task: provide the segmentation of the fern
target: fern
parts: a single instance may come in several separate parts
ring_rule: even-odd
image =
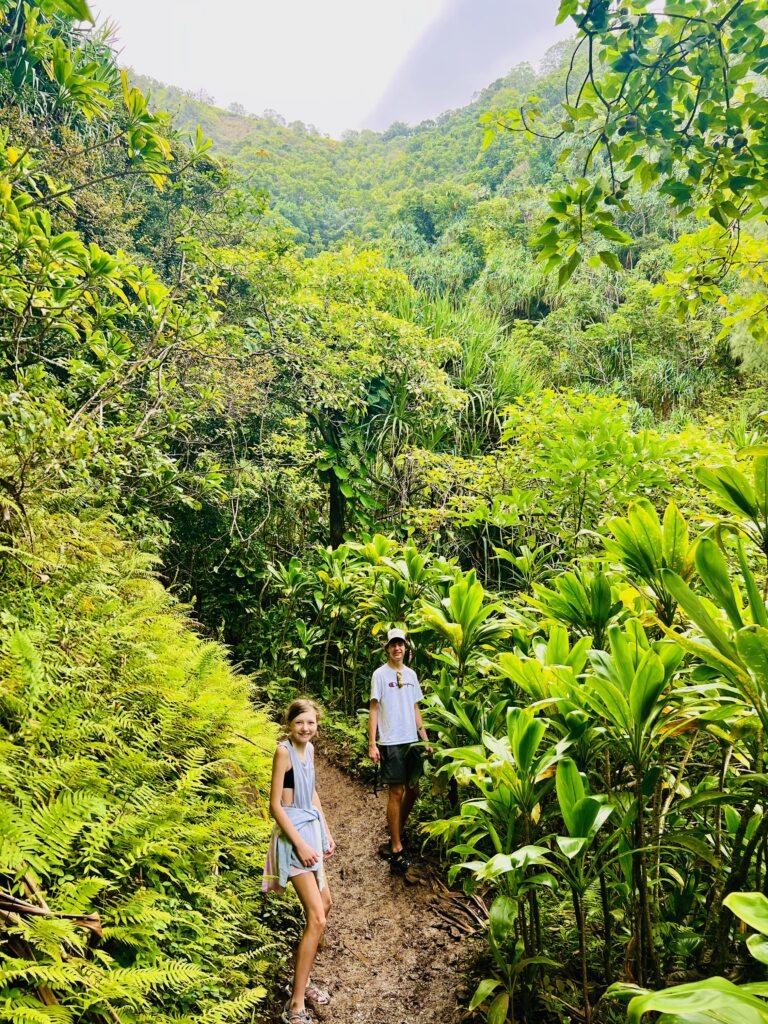
[[[232,1024],[250,1017],[254,1008],[264,999],[266,992],[264,987],[244,990],[237,998],[219,1004],[210,1008],[200,1015],[200,1024]]]
[[[249,1020],[286,949],[284,938],[259,922],[260,868],[269,832],[262,808],[268,782],[272,727],[250,708],[247,680],[232,673],[220,645],[206,643],[188,629],[181,610],[151,576],[152,560],[136,555],[100,523],[86,524],[71,515],[40,516],[35,520],[41,552],[54,551],[58,567],[47,586],[0,593],[8,611],[0,621],[0,730],[0,803],[0,872],[12,883],[32,874],[40,881],[45,901],[57,913],[100,912],[104,940],[94,948],[92,935],[72,921],[33,916],[12,927],[35,959],[14,956],[0,943],[0,1024],[100,1023],[106,1017],[128,1024],[184,1024],[203,1019],[211,1024]],[[54,993],[58,1005],[45,1006],[37,996],[42,986]],[[244,748],[233,731],[251,735],[260,746]]]
[[[72,1010],[62,1005],[44,1005],[39,1000],[17,994],[12,990],[4,990],[0,986],[0,1021],[9,1024],[70,1024],[74,1018]]]
[[[32,707],[36,706],[39,697],[45,685],[45,675],[42,660],[30,637],[25,631],[15,630],[8,639],[8,648],[17,665],[19,674],[19,681],[24,690],[24,698]]]

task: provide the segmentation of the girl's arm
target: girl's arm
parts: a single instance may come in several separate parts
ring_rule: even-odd
[[[275,752],[273,762],[270,797],[270,809],[273,817],[281,830],[291,842],[299,859],[305,867],[312,867],[320,858],[318,852],[301,839],[282,805],[282,795],[285,772],[290,768],[290,756],[285,747],[278,746]]]
[[[312,800],[313,806],[318,809],[328,841],[329,845],[326,851],[324,851],[326,857],[330,857],[335,852],[335,842],[328,827],[320,799],[316,789],[315,789]]]

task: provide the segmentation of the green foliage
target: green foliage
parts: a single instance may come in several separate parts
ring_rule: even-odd
[[[498,435],[499,409],[543,381],[553,386],[597,389],[632,399],[663,420],[681,409],[694,411],[731,383],[739,373],[719,333],[723,326],[720,308],[708,301],[693,304],[682,328],[673,305],[691,290],[674,285],[667,291],[669,311],[662,312],[651,290],[677,258],[670,247],[680,231],[693,230],[693,220],[669,218],[665,195],[633,189],[621,204],[618,226],[602,225],[626,243],[586,243],[585,258],[570,282],[558,288],[532,256],[533,242],[551,211],[546,194],[579,174],[575,155],[558,167],[564,143],[528,133],[481,151],[478,124],[487,108],[515,109],[534,88],[544,122],[558,118],[572,56],[570,43],[552,50],[540,76],[521,66],[491,86],[466,107],[406,131],[348,133],[339,141],[318,136],[311,126],[283,124],[275,114],[258,117],[217,110],[190,95],[152,83],[156,103],[177,109],[179,122],[189,128],[199,122],[213,138],[216,149],[271,190],[274,221],[288,221],[311,253],[340,244],[381,248],[391,265],[404,271],[426,298],[399,304],[399,315],[460,340],[462,352],[455,379],[469,395],[458,443],[476,448]],[[749,310],[760,308],[760,262],[744,259],[739,270],[754,283],[753,293],[743,295],[739,323],[750,326]],[[683,260],[688,249],[675,249]]]
[[[634,424],[631,407],[619,399],[587,393],[542,391],[508,408],[500,445],[488,456],[476,458],[423,451],[410,453],[413,495],[408,515],[419,536],[434,542],[435,536],[466,565],[476,565],[481,578],[503,587],[521,578],[513,560],[533,545],[554,549],[547,564],[551,573],[560,557],[555,553],[603,548],[596,536],[597,527],[609,516],[618,516],[632,499],[670,497],[678,481],[689,505],[698,506],[692,491],[692,468],[705,449],[729,458],[729,445],[717,443],[715,431],[693,429],[663,433]],[[497,557],[500,547],[511,557]]]
[[[603,572],[588,573],[583,571],[578,573],[566,572],[555,577],[552,590],[539,584],[533,583],[534,598],[530,600],[531,605],[552,621],[567,624],[578,634],[587,635],[596,649],[604,649],[606,630],[610,622],[616,618],[623,609],[621,601],[614,600],[610,581]]]
[[[268,831],[266,808],[272,727],[249,708],[247,678],[235,676],[221,647],[197,638],[174,602],[152,577],[150,560],[117,538],[113,527],[99,519],[57,514],[31,502],[26,510],[36,538],[34,549],[15,546],[16,569],[5,572],[0,640],[0,873],[1,887],[40,904],[52,917],[10,916],[0,957],[1,1019],[12,1021],[54,1002],[63,1020],[100,1020],[105,1007],[125,1019],[139,1021],[199,1018],[217,1021],[246,1019],[265,994],[264,984],[284,947],[259,918],[258,892]],[[103,943],[86,943],[82,924],[55,915],[95,913],[102,919]]]
[[[478,984],[472,1004],[495,1014],[530,1014],[538,972],[553,968],[572,977],[588,1018],[603,989],[595,977],[618,978],[628,956],[638,977],[653,983],[687,949],[723,968],[733,954],[729,926],[730,891],[762,878],[761,822],[764,758],[761,739],[765,716],[766,613],[754,560],[763,556],[753,506],[727,508],[728,519],[707,508],[704,534],[696,536],[677,504],[702,510],[698,481],[710,482],[718,502],[723,480],[749,482],[762,449],[708,476],[676,446],[678,500],[668,501],[662,517],[649,498],[636,498],[622,516],[596,512],[595,548],[584,559],[571,551],[574,567],[519,599],[527,611],[519,614],[470,573],[382,537],[326,555],[326,567],[309,570],[315,584],[300,583],[295,564],[274,579],[309,612],[312,593],[318,612],[312,620],[344,663],[344,674],[368,676],[372,638],[392,622],[409,625],[416,644],[414,663],[428,690],[424,717],[438,756],[436,786],[450,803],[441,816],[421,827],[453,860],[450,877],[488,884],[514,907],[498,963],[491,933],[488,942],[494,970]],[[543,922],[565,912],[579,944],[574,974],[554,963],[558,956]],[[319,692],[327,698],[334,691],[324,675]],[[546,478],[545,454],[539,454],[538,476]],[[608,556],[612,566],[610,576],[599,560]],[[662,486],[647,490],[658,501]],[[622,576],[633,588],[621,590]]]
[[[631,503],[626,518],[616,517],[608,521],[608,527],[616,539],[605,539],[606,552],[626,567],[632,578],[641,581],[650,587],[649,595],[656,603],[658,616],[665,625],[671,625],[675,615],[676,601],[665,586],[662,569],[670,569],[686,580],[693,574],[695,545],[690,543],[688,525],[673,500],[666,508],[662,523],[654,508],[646,498]]]
[[[761,80],[765,72],[765,27],[760,4],[690,0],[653,5],[646,0],[597,3],[562,0],[559,20],[572,19],[577,29],[577,43],[559,112],[543,110],[535,97],[520,109],[487,116],[500,129],[565,139],[579,167],[575,180],[550,194],[550,211],[537,240],[549,268],[558,268],[561,285],[573,274],[583,258],[583,241],[588,235],[623,248],[632,242],[621,226],[621,216],[631,210],[631,184],[646,190],[655,187],[681,215],[694,214],[709,225],[685,243],[666,292],[666,304],[684,314],[713,299],[728,303],[727,275],[733,266],[758,281],[764,277],[764,254],[739,254],[741,227],[766,218],[765,152],[760,140],[768,106]],[[765,340],[765,320],[758,301],[749,311],[756,322],[749,328],[755,338]],[[618,261],[612,249],[601,249],[597,256],[616,270]],[[744,318],[743,304],[736,302],[730,322]],[[745,250],[755,249],[745,230]]]
[[[641,991],[634,986],[619,983],[611,986],[607,994],[629,999],[628,1020],[639,1022],[646,1012],[659,1012],[659,1020],[670,1023],[676,1021],[733,1022],[748,1020],[761,1021],[766,1017],[766,1006],[763,998],[767,994],[764,982],[737,985],[721,977],[711,977],[701,981],[671,987],[658,992]],[[766,963],[765,938],[768,933],[768,899],[760,892],[732,892],[723,902],[740,919],[757,930],[758,934],[749,936],[747,945],[753,956],[762,963]]]
[[[720,258],[724,233],[762,204],[751,178],[736,216],[717,197],[760,152],[753,116],[764,100],[748,75],[764,57],[735,47],[758,40],[753,3],[736,4],[715,27],[692,0],[657,17],[645,3],[570,5],[586,44],[557,52],[541,76],[519,69],[440,123],[327,140],[304,126],[222,113],[180,97],[273,193],[272,206],[212,159],[203,130],[188,138],[120,73],[104,36],[72,25],[88,11],[73,0],[22,5],[0,0],[4,40],[0,63],[0,332],[6,340],[0,370],[0,886],[43,911],[7,919],[0,949],[0,1016],[9,1020],[239,1021],[252,1018],[281,958],[290,906],[259,901],[271,726],[249,708],[250,684],[228,666],[224,649],[197,636],[152,570],[194,600],[196,617],[246,659],[262,701],[307,689],[348,719],[333,730],[354,762],[364,749],[354,719],[387,627],[408,626],[437,758],[432,776],[441,813],[424,830],[447,851],[450,878],[488,892],[490,969],[471,1000],[493,1023],[541,1016],[541,992],[557,1015],[580,998],[587,1023],[604,986],[629,971],[644,986],[698,957],[712,972],[728,971],[739,948],[730,929],[739,891],[764,888],[768,854],[764,806],[768,613],[765,606],[766,486],[760,391],[747,398],[733,424],[683,421],[741,382],[722,332],[760,319],[763,256],[759,230],[727,262],[740,281],[700,280],[690,299],[684,247],[696,246],[695,261]],[[477,153],[476,118],[492,104],[512,110],[536,87],[527,127],[555,119],[570,56],[584,84],[565,134],[602,125],[596,148],[640,180],[609,195],[552,140],[527,137]],[[681,146],[699,164],[712,143],[713,197],[729,224],[694,232],[694,197],[670,190]],[[707,70],[744,71],[728,111],[696,123],[719,87]],[[557,286],[530,255],[550,189],[558,192],[543,243],[562,272]],[[627,101],[653,78],[648,126],[616,123]],[[689,136],[668,133],[670,114],[691,121]],[[657,64],[625,67],[635,51]],[[84,931],[98,911],[104,936]],[[670,192],[681,217],[665,215]]]

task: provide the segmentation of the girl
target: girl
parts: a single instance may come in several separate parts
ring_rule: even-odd
[[[324,860],[333,854],[336,845],[329,831],[315,786],[314,751],[311,741],[316,735],[320,711],[314,701],[302,698],[293,701],[286,711],[284,721],[287,738],[279,743],[274,755],[271,786],[270,809],[276,822],[264,870],[263,891],[283,891],[289,879],[293,884],[305,911],[306,925],[297,949],[292,990],[281,1017],[284,1024],[311,1024],[311,1018],[305,1007],[305,996],[320,1004],[328,1002],[328,994],[311,983],[310,972],[332,903],[324,870]]]

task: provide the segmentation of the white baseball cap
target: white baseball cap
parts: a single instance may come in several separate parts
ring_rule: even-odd
[[[388,630],[387,638],[385,646],[389,646],[390,643],[395,640],[401,640],[407,644],[407,639],[403,630],[396,628]]]

